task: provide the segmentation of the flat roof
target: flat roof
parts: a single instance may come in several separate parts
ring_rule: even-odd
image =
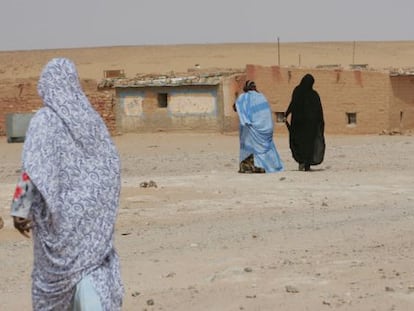
[[[244,70],[229,69],[231,70],[209,71],[202,71],[194,70],[184,73],[156,74],[146,74],[138,75],[133,78],[105,78],[98,84],[98,88],[108,88],[155,87],[189,86],[212,86],[220,84],[223,78],[234,75],[244,73]]]

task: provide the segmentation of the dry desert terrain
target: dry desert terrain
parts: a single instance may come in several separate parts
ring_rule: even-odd
[[[38,77],[43,66],[53,57],[69,57],[76,63],[81,78],[96,79],[102,79],[104,70],[117,69],[123,69],[128,77],[133,77],[138,73],[151,73],[184,72],[198,64],[201,68],[245,68],[246,64],[254,64],[266,66],[278,65],[278,47],[276,43],[246,43],[244,44],[233,44],[142,46],[89,48],[54,50],[11,51],[0,52],[0,79],[12,79]],[[321,65],[327,65],[338,64],[346,68],[352,63],[361,64],[367,64],[371,68],[379,70],[390,68],[399,68],[414,67],[414,41],[391,42],[338,42],[280,43],[280,66],[314,67]]]
[[[288,137],[275,131],[275,141],[286,168],[285,172],[259,175],[238,174],[238,134],[188,133],[161,133],[131,134],[113,137],[122,158],[122,193],[115,235],[115,244],[121,259],[122,276],[125,288],[124,310],[280,310],[287,311],[310,310],[356,310],[369,311],[414,310],[414,193],[414,137],[409,135],[327,136],[326,160],[312,172],[299,172],[288,147]],[[223,45],[204,46],[123,47],[50,51],[0,52],[0,80],[35,77],[50,57],[61,55],[75,59],[82,77],[100,79],[104,69],[125,69],[129,77],[139,72],[185,71],[193,66],[243,68],[247,62],[273,66],[277,58],[277,46],[270,44]],[[30,310],[30,276],[32,260],[32,242],[15,232],[9,213],[9,207],[20,167],[21,143],[8,144],[5,137],[0,137],[0,215],[4,221],[4,228],[0,230],[0,310]],[[329,63],[348,65],[352,62],[352,43],[300,43],[282,45],[282,63],[291,66],[298,65],[298,53],[303,67]],[[390,67],[411,67],[414,62],[414,42],[356,42],[356,60],[379,69]],[[145,187],[152,180],[154,187]]]

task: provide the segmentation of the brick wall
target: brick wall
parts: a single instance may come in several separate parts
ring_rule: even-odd
[[[0,136],[6,135],[6,115],[12,113],[29,113],[37,111],[43,104],[37,92],[37,79],[31,79],[2,80],[0,83]],[[113,135],[117,134],[115,121],[115,98],[113,90],[98,91],[96,81],[92,80],[82,80],[82,86],[92,105],[100,114],[107,125],[109,130]]]
[[[224,131],[238,130],[238,122],[237,113],[232,111],[232,105],[243,86],[246,79],[255,80],[259,89],[268,99],[274,112],[284,112],[287,108],[291,98],[292,91],[306,73],[311,73],[315,78],[315,88],[321,97],[326,123],[326,133],[333,134],[376,134],[385,131],[414,131],[414,76],[402,76],[390,77],[386,73],[367,71],[356,71],[328,70],[269,67],[265,67],[254,65],[246,65],[246,74],[226,79],[218,93],[218,101],[225,106],[219,108],[223,113],[222,120],[217,120],[210,124],[213,130],[220,126]],[[6,135],[6,115],[10,113],[21,113],[34,112],[43,105],[37,93],[37,79],[0,80],[0,136]],[[97,81],[89,79],[83,79],[82,86],[92,105],[100,113],[112,135],[118,134],[116,120],[116,105],[119,105],[115,93],[115,89],[110,88],[97,90]],[[354,112],[357,116],[357,125],[347,125],[346,112]],[[277,123],[276,132],[287,132],[283,123]],[[180,118],[181,126],[187,126],[188,119]]]
[[[391,77],[392,102],[392,106],[390,112],[390,118],[391,130],[401,131],[414,130],[414,76],[399,76]]]
[[[306,69],[270,67],[247,65],[246,70],[247,79],[255,80],[258,88],[268,99],[274,112],[284,112],[290,103],[292,91],[306,73],[312,74],[315,79],[314,87],[320,95],[323,107],[327,133],[336,134],[360,134],[379,133],[390,128],[390,122],[389,115],[392,98],[389,75],[384,73],[368,71],[354,71]],[[347,112],[356,113],[357,119],[357,125],[348,125]],[[278,131],[287,132],[283,124],[279,124]]]

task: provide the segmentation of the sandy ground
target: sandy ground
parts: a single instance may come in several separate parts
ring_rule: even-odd
[[[81,78],[85,78],[100,80],[103,76],[103,71],[111,69],[123,69],[128,77],[133,77],[138,73],[152,73],[183,72],[194,69],[196,64],[201,68],[245,68],[246,64],[253,64],[267,66],[278,65],[280,60],[280,65],[286,67],[293,66],[306,68],[321,65],[329,65],[338,64],[347,69],[351,63],[365,64],[374,69],[414,67],[414,41],[389,41],[387,42],[345,42],[331,42],[281,43],[279,58],[277,43],[257,43],[233,44],[141,46],[90,48],[55,50],[43,50],[0,52],[0,80],[38,77],[43,66],[53,57],[70,57],[76,64]]]
[[[120,255],[125,289],[124,310],[385,310],[414,310],[414,242],[413,212],[414,136],[327,136],[326,160],[312,172],[298,172],[296,164],[291,158],[286,135],[274,137],[287,170],[281,173],[261,175],[238,174],[238,134],[155,133],[127,135],[114,137],[123,161],[121,201],[115,235],[117,249]],[[19,235],[13,228],[9,214],[9,205],[16,181],[22,144],[7,144],[4,138],[0,141],[0,213],[6,224],[0,232],[0,251],[1,273],[0,294],[1,310],[30,310],[30,275],[32,259],[32,242]],[[140,183],[154,181],[158,187],[142,188]]]
[[[114,137],[123,161],[123,187],[115,237],[121,260],[125,291],[124,310],[340,310],[414,310],[413,221],[414,136],[329,136],[325,162],[312,173],[298,172],[296,163],[291,159],[286,136],[275,136],[279,151],[286,165],[286,172],[267,175],[238,175],[238,134],[154,133]],[[37,78],[41,69],[51,57],[63,56],[74,59],[81,77],[99,80],[106,69],[124,69],[128,77],[141,73],[183,72],[198,64],[201,68],[244,68],[246,64],[278,65],[277,44],[219,44],[206,45],[118,47],[54,50],[0,52],[0,82],[25,78]],[[7,144],[5,136],[0,138],[0,215],[6,224],[0,232],[0,310],[30,310],[30,276],[32,260],[32,242],[22,237],[13,229],[8,210],[20,166],[21,144]],[[400,42],[356,42],[354,51],[352,42],[298,43],[281,43],[281,66],[313,67],[319,65],[340,64],[345,68],[352,63],[366,64],[375,69],[413,67],[414,41]],[[15,96],[15,90],[2,89],[0,96]],[[158,187],[142,188],[140,183],[154,181]]]

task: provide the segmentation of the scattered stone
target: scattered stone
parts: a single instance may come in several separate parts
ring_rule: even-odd
[[[167,278],[171,278],[175,276],[177,274],[175,272],[171,272],[167,274],[163,277]]]
[[[134,291],[131,295],[132,297],[136,297],[140,295],[140,292],[136,291]]]
[[[0,229],[2,229],[4,225],[4,222],[1,216],[0,219]]]
[[[286,180],[286,177],[282,177],[278,180],[282,181]]]
[[[247,272],[252,272],[253,271],[252,268],[248,267],[244,268],[244,271]]]
[[[149,180],[151,181],[146,182],[146,181],[140,183],[140,187],[143,188],[149,188],[154,187],[152,188],[157,188],[157,185],[155,181]]]
[[[286,292],[291,293],[299,293],[299,291],[296,287],[289,285],[285,286],[285,288]]]
[[[154,305],[154,300],[152,299],[150,299],[146,301],[147,305],[151,306]]]
[[[246,298],[252,299],[256,298],[256,295],[246,295]]]
[[[321,303],[324,305],[328,305],[329,306],[332,304],[328,301],[325,300]]]
[[[385,289],[386,292],[394,292],[395,291],[392,287],[386,286]]]

